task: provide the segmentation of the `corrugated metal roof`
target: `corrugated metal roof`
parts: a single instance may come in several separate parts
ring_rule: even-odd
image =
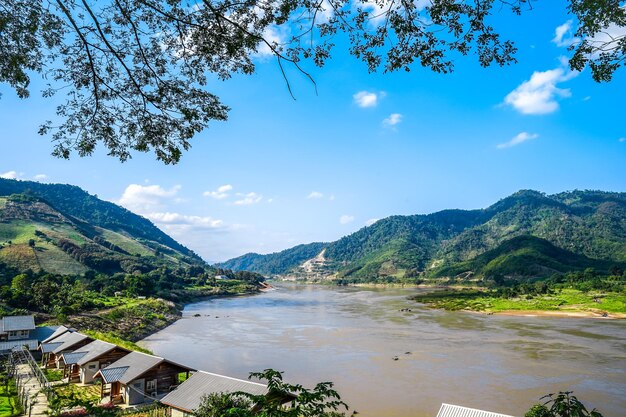
[[[6,316],[2,318],[2,331],[5,332],[23,330],[34,330],[35,328],[34,318],[31,314],[27,316]]]
[[[54,343],[61,343],[61,345],[54,349],[53,353],[57,354],[70,349],[75,345],[87,339],[91,339],[88,336],[78,332],[68,332],[54,339]]]
[[[116,348],[116,345],[106,342],[100,340],[96,340],[80,348],[80,352],[85,352],[85,355],[80,358],[77,363],[81,366],[96,359],[100,356]]]
[[[10,341],[0,342],[0,351],[6,351],[11,350],[14,348],[23,346],[27,345],[30,350],[36,350],[38,346],[38,341],[35,339],[30,339],[28,340],[22,340]]]
[[[162,358],[146,354],[139,352],[133,351],[112,364],[103,370],[124,367],[126,368],[126,372],[117,379],[124,384],[126,384],[133,380],[153,367],[165,360]],[[110,382],[107,378],[107,382]]]
[[[35,328],[35,330],[31,333],[31,337],[41,342],[47,339],[53,335],[56,330],[60,327],[58,326],[39,326]]]
[[[57,328],[52,334],[42,341],[42,343],[47,343],[60,336],[68,332],[71,332],[72,330],[62,325]]]
[[[108,367],[99,371],[103,378],[105,383],[110,383],[119,381],[124,375],[129,368],[127,365],[122,367],[118,367],[112,368],[113,367]]]
[[[65,364],[69,365],[76,364],[77,364],[80,359],[86,355],[86,352],[67,352],[62,355]]]
[[[514,417],[507,415],[493,412],[470,408],[454,405],[447,404],[443,403],[436,417]]]
[[[48,342],[50,343],[45,343],[41,344],[41,347],[42,353],[47,353],[52,352],[59,346],[63,344],[60,342]]]
[[[172,407],[188,412],[192,412],[198,408],[204,396],[213,393],[232,393],[241,391],[256,395],[263,395],[267,393],[267,386],[262,384],[201,371],[195,373],[178,387],[163,398],[161,402]]]
[[[186,370],[194,370],[156,356],[150,355],[135,351],[133,351],[102,370],[126,367],[126,371],[116,380],[123,384],[127,384],[139,377],[147,371],[163,362],[178,366]],[[111,382],[105,377],[107,383]]]

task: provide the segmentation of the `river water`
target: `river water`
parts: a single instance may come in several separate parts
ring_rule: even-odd
[[[284,285],[275,291],[253,296],[216,299],[187,305],[182,319],[165,329],[143,340],[141,344],[159,355],[195,368],[245,379],[249,372],[270,368],[285,371],[285,380],[310,386],[321,381],[332,381],[344,400],[363,417],[418,417],[435,416],[442,402],[520,416],[544,394],[571,389],[586,405],[598,408],[605,417],[626,417],[626,320],[499,316],[431,310],[406,299],[420,289],[371,289]]]

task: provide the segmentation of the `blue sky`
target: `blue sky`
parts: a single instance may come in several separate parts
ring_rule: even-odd
[[[538,1],[533,11],[520,17],[505,14],[494,17],[494,26],[517,43],[519,64],[507,67],[480,68],[473,56],[455,58],[456,72],[443,76],[417,66],[409,73],[368,74],[364,65],[346,54],[340,44],[324,69],[310,68],[317,84],[317,95],[311,83],[295,72],[289,73],[296,100],[291,98],[275,62],[259,57],[257,74],[208,85],[231,109],[229,122],[216,123],[193,139],[192,148],[176,166],[165,166],[148,154],[138,154],[123,165],[99,149],[93,157],[59,160],[52,157],[50,138],[37,135],[38,124],[54,115],[55,102],[37,97],[43,83],[34,79],[31,98],[20,101],[8,87],[0,86],[0,176],[76,185],[104,199],[118,203],[144,216],[209,261],[219,261],[251,251],[266,253],[313,241],[331,241],[388,215],[426,213],[448,208],[482,208],[520,189],[529,188],[551,193],[574,189],[626,190],[626,127],[623,104],[626,100],[626,70],[618,71],[610,84],[596,84],[587,71],[572,74],[563,63],[570,37],[564,1]]]

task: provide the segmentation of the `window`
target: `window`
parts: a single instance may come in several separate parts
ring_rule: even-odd
[[[157,385],[157,380],[155,379],[156,380],[151,380],[147,381],[147,391],[150,392],[156,391]]]
[[[88,367],[88,369],[93,370],[97,369],[97,364],[89,364]]]

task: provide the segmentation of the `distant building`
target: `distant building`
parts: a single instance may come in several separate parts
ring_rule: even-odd
[[[34,318],[31,314],[27,316],[5,316],[0,323],[0,341],[28,340],[31,336],[31,331],[35,330]]]
[[[216,275],[215,278],[217,280],[225,280],[229,279],[229,277],[225,275]]]
[[[436,417],[514,417],[512,416],[498,413],[476,409],[443,403]]]
[[[36,329],[33,316],[5,316],[0,321],[0,351],[5,352],[19,347],[26,346],[31,350],[36,350],[39,342],[38,342]]]

